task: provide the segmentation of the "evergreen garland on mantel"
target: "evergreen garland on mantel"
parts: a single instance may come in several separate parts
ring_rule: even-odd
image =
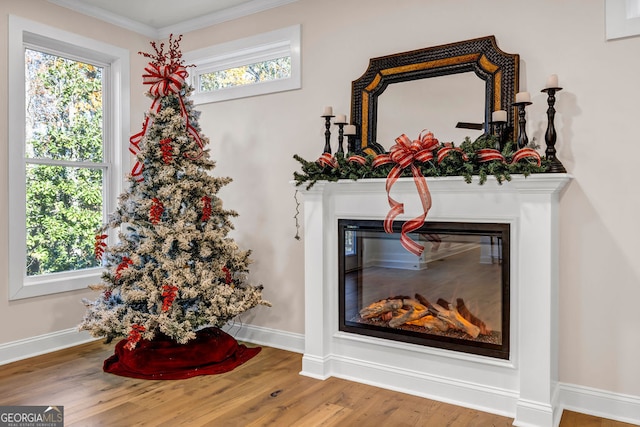
[[[534,173],[541,173],[547,171],[548,163],[547,159],[542,157],[540,166],[532,158],[525,158],[512,162],[517,146],[516,142],[507,142],[501,154],[505,160],[482,160],[479,151],[485,149],[494,149],[498,144],[498,137],[491,135],[485,134],[473,141],[467,137],[458,147],[460,151],[453,151],[440,162],[435,158],[429,161],[415,164],[425,177],[462,176],[467,183],[471,183],[474,175],[479,177],[479,185],[485,184],[488,175],[493,175],[499,183],[511,180],[511,174],[521,174],[525,176]],[[341,179],[349,179],[354,180],[376,178],[386,178],[394,164],[387,164],[377,167],[373,167],[374,155],[366,155],[364,164],[347,161],[351,154],[336,153],[334,157],[336,163],[335,167],[326,166],[317,161],[308,161],[297,155],[292,156],[301,164],[301,172],[294,172],[294,178],[297,187],[305,183],[308,190],[318,181],[337,181]],[[402,177],[412,177],[411,171],[407,167],[403,172]],[[528,148],[538,148],[532,143]],[[442,148],[446,146],[442,144],[437,148]],[[468,160],[463,159],[463,152]]]

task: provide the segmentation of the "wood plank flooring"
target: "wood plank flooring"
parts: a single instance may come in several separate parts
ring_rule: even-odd
[[[0,405],[64,405],[65,426],[127,426],[221,426],[225,427],[290,426],[310,427],[321,426],[419,426],[423,427],[510,426],[512,419],[334,378],[322,381],[298,375],[302,355],[265,346],[256,357],[228,373],[176,381],[154,381],[131,379],[102,372],[102,362],[113,353],[113,346],[97,341],[75,347],[9,364],[0,367]],[[623,427],[627,424],[565,411],[560,427]]]

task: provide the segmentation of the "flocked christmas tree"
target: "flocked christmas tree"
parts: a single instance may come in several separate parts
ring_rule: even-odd
[[[233,211],[224,209],[216,193],[232,179],[213,176],[209,173],[215,166],[206,148],[209,140],[200,134],[197,112],[188,98],[193,89],[185,82],[187,74],[179,47],[180,38],[170,38],[166,53],[164,44],[151,43],[155,53],[141,53],[150,60],[143,76],[143,84],[150,85],[149,94],[153,101],[140,133],[132,136],[130,149],[138,160],[128,177],[129,187],[119,198],[118,206],[96,237],[95,252],[106,268],[101,283],[91,287],[102,292],[96,301],[85,300],[87,311],[80,327],[95,336],[104,336],[109,341],[119,336],[126,339],[125,349],[133,350],[141,340],[152,340],[161,334],[181,345],[195,338],[198,330],[207,327],[221,327],[235,317],[259,304],[271,305],[262,299],[262,287],[247,284],[247,277],[250,251],[241,250],[228,234],[233,227],[230,218],[238,215]],[[110,234],[117,234],[117,243],[106,244]]]

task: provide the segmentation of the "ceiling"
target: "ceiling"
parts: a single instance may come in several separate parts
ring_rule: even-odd
[[[126,0],[49,0],[50,2],[128,29],[156,39],[165,38],[171,33],[180,33],[190,31],[245,16],[296,1],[296,0]]]

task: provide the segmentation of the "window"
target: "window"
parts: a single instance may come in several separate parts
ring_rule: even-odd
[[[207,103],[296,89],[301,88],[300,43],[300,26],[296,25],[267,33],[186,53],[183,57],[187,65],[194,64],[195,68],[189,68],[191,83],[195,90],[192,98],[195,104]]]
[[[10,300],[83,288],[98,281],[102,271],[93,255],[94,235],[115,205],[115,197],[121,190],[122,145],[128,130],[128,51],[23,19],[11,16],[9,40],[9,127],[9,199],[10,245],[9,260]]]

